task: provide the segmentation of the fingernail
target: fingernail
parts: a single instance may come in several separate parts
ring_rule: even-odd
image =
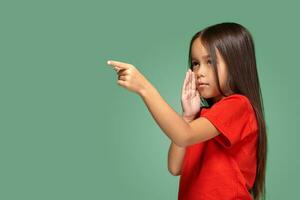
[[[108,62],[107,60],[107,64],[111,64],[111,63],[110,59]]]

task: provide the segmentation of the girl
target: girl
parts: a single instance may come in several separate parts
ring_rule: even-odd
[[[252,37],[248,30],[240,24],[234,23],[220,23],[206,28],[196,33],[191,39],[189,51],[189,67],[182,87],[181,102],[183,113],[179,115],[168,105],[155,88],[132,64],[114,61],[107,61],[118,73],[118,84],[133,92],[137,93],[142,99],[156,122],[171,141],[168,157],[168,168],[171,174],[180,175],[178,200],[223,200],[235,199],[244,200],[253,199],[257,200],[265,198],[265,176],[267,153],[267,140],[262,98],[256,64],[254,45]]]

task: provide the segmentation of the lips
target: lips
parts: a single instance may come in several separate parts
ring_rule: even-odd
[[[199,85],[208,85],[208,83],[201,82],[199,83],[197,84]]]
[[[204,89],[204,88],[208,87],[209,84],[208,83],[200,82],[199,82],[197,87],[200,89]]]

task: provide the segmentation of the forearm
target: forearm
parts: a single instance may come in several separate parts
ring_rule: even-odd
[[[171,108],[161,96],[157,90],[150,83],[148,84],[146,89],[140,92],[140,95],[146,105],[152,116],[156,122],[165,134],[177,145],[183,147],[185,146],[185,142],[187,138],[187,134],[189,133],[190,129],[189,124]]]
[[[171,140],[171,142],[168,153],[168,169],[173,175],[177,175],[181,174],[182,164],[183,164],[184,156],[186,151],[186,147],[181,147],[177,145],[173,142]],[[192,119],[188,119],[184,117],[182,118],[188,123],[192,121]]]

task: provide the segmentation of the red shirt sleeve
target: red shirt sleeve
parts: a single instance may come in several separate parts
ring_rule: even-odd
[[[210,108],[201,114],[200,117],[204,117],[208,119],[215,127],[215,128],[219,130],[220,134],[213,138],[223,146],[226,148],[230,148],[237,143],[247,136],[251,131],[250,125],[249,125],[251,110],[251,105],[246,96],[240,95],[232,95],[227,97],[226,97],[217,102]]]

